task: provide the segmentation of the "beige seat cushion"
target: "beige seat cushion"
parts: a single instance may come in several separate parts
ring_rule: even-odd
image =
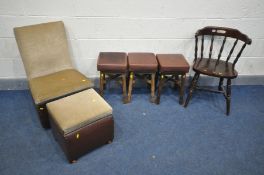
[[[64,135],[65,135],[80,128],[112,114],[112,109],[110,105],[93,89],[89,89],[84,91],[83,91],[56,101],[51,102],[47,104],[47,108],[52,118],[62,131]]]
[[[93,86],[92,82],[88,79],[82,74],[76,70],[74,69],[66,69],[68,70],[63,70],[58,72],[43,76],[35,78],[29,80],[29,84],[32,95],[35,102],[35,104],[39,104],[48,102],[57,98],[89,88]]]

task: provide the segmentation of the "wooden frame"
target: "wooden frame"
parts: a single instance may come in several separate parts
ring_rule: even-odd
[[[109,73],[101,71],[100,72],[100,87],[99,92],[100,90],[100,95],[102,96],[104,95],[104,91],[106,88],[107,78],[109,82],[109,80],[111,80],[121,77],[122,91],[123,97],[122,101],[124,102],[122,103],[127,103],[127,84],[126,80],[127,78],[127,74],[125,73]],[[105,77],[108,76],[108,78]]]
[[[129,85],[128,90],[127,103],[131,102],[132,94],[133,85],[135,82],[135,76],[142,78],[144,78],[149,85],[150,83],[151,92],[150,101],[151,103],[155,103],[156,99],[155,90],[156,82],[155,84],[156,76],[156,72],[148,73],[136,73],[131,71],[129,75]],[[150,79],[148,78],[150,75]]]
[[[160,102],[160,98],[162,90],[163,87],[166,82],[171,81],[175,83],[175,87],[176,85],[179,89],[179,104],[182,105],[184,101],[184,89],[186,77],[186,73],[182,73],[178,72],[180,73],[160,73],[159,80],[158,88],[158,92],[156,102],[156,104],[159,104]]]

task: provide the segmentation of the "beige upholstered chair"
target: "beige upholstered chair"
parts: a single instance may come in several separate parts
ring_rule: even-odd
[[[23,62],[29,83],[29,87],[37,109],[42,126],[48,129],[49,125],[48,114],[46,108],[46,103],[92,87],[91,81],[73,67],[69,52],[65,29],[62,20],[57,22],[53,22],[28,26],[18,27],[14,28],[14,31],[17,43]]]

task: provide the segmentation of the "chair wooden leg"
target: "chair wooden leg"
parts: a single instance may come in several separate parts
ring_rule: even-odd
[[[222,88],[224,78],[220,78],[219,85],[218,86],[218,90],[220,91],[224,90]]]
[[[182,74],[181,77],[180,83],[179,94],[179,104],[182,105],[184,101],[184,88],[186,76],[186,74]]]
[[[128,104],[131,100],[131,96],[133,84],[134,73],[132,72],[131,71],[129,78],[129,84],[128,93],[127,102]]]
[[[105,82],[104,77],[105,77],[103,72],[100,72],[100,95],[103,96],[104,94],[103,90],[104,92],[104,80]]]
[[[160,78],[158,85],[158,92],[156,100],[156,104],[159,104],[160,102],[160,98],[162,89],[164,82],[164,74],[163,76],[161,73]]]
[[[155,77],[156,73],[152,73],[151,76],[151,93],[150,102],[155,103],[156,99],[155,94]]]
[[[226,95],[226,115],[229,115],[230,113],[230,109],[231,95],[231,79],[227,79]]]
[[[188,96],[187,97],[185,102],[184,107],[188,107],[187,106],[192,96],[192,94],[196,87],[197,81],[198,83],[199,76],[200,74],[199,73],[195,73],[195,74],[192,80]]]
[[[123,97],[123,103],[127,103],[127,92],[126,79],[126,74],[123,74],[122,77],[122,83]]]

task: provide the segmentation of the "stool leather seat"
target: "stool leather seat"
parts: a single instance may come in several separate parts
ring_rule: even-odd
[[[189,71],[190,66],[189,66],[188,62],[187,62],[182,54],[157,54],[156,56],[159,64],[159,68],[160,72],[181,72],[188,73]]]
[[[125,73],[127,70],[127,57],[126,53],[122,52],[100,52],[98,59],[97,66],[97,70],[107,72],[115,72]]]
[[[156,72],[158,67],[158,63],[154,54],[155,53],[128,53],[128,59],[129,71],[138,72]]]

